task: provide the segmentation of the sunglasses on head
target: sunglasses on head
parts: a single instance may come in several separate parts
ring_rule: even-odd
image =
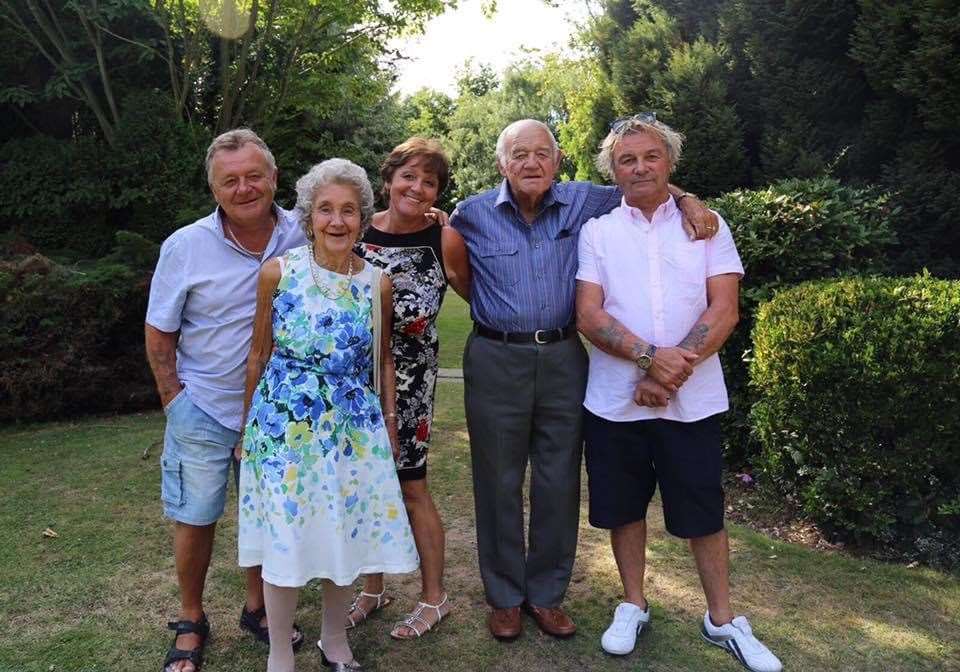
[[[655,112],[642,112],[637,114],[620,117],[610,123],[609,130],[614,132],[618,132],[628,123],[632,121],[637,121],[648,124],[656,123],[656,116]]]

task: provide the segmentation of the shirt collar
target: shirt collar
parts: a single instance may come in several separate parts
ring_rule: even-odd
[[[669,218],[680,212],[678,207],[672,195],[668,195],[667,199],[657,207],[650,222],[651,225],[664,218]],[[625,212],[629,215],[632,220],[648,221],[639,208],[628,205],[625,197],[621,198],[621,206]]]
[[[569,201],[563,190],[559,189],[555,181],[544,195],[540,208],[541,212],[547,208],[555,204],[568,205]],[[495,208],[505,203],[510,205],[516,212],[520,212],[513,197],[508,181],[505,177],[501,182],[497,198],[494,204]]]

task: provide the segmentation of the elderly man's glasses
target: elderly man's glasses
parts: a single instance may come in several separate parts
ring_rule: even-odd
[[[625,116],[616,119],[610,123],[609,130],[613,132],[618,132],[624,128],[624,126],[633,121],[637,121],[648,124],[656,123],[656,114],[653,112],[642,112],[637,114]]]

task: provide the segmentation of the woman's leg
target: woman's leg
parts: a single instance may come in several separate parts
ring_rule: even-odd
[[[353,595],[353,589],[352,585],[344,586],[338,586],[325,578],[322,583],[323,587],[323,598],[321,638],[323,652],[330,661],[349,663],[354,659],[347,638],[345,625],[347,612]]]
[[[432,605],[441,605],[439,615],[436,609],[424,609],[420,616],[432,626],[450,611],[449,602],[445,602],[446,595],[443,583],[443,575],[445,559],[445,534],[440,516],[423,478],[401,482],[404,501],[420,557],[421,569],[422,591],[420,601]],[[403,638],[416,636],[416,632],[407,625],[398,625],[394,631],[394,635]]]
[[[270,647],[267,668],[267,672],[294,672],[294,654],[291,639],[295,612],[300,588],[280,587],[264,581],[263,584],[265,604],[269,626]]]
[[[427,487],[426,478],[401,482],[404,501],[410,521],[421,563],[422,591],[421,600],[430,604],[436,604],[442,600],[444,595],[443,578],[445,555],[445,535],[441,519]]]

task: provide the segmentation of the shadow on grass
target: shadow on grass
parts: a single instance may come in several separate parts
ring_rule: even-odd
[[[158,449],[143,461],[140,454],[162,436],[163,416],[147,414],[0,430],[0,483],[0,531],[8,542],[0,546],[0,609],[8,621],[0,636],[0,672],[125,672],[157,669],[171,637],[163,624],[176,613],[177,597],[169,525],[160,514]],[[685,544],[665,534],[657,502],[650,509],[648,593],[653,609],[653,625],[632,655],[614,659],[601,653],[598,640],[622,594],[606,533],[586,526],[586,498],[583,503],[579,551],[566,604],[579,626],[578,636],[564,642],[543,636],[526,617],[524,635],[514,644],[497,644],[485,631],[486,608],[477,568],[468,444],[462,421],[462,384],[439,385],[429,482],[447,529],[447,587],[455,609],[438,630],[417,641],[394,643],[387,632],[415,603],[419,590],[419,575],[389,577],[388,588],[397,601],[350,635],[354,649],[367,670],[438,670],[446,672],[485,670],[566,672],[576,670],[739,670],[734,659],[700,641],[697,628],[705,607],[695,569]],[[732,583],[736,610],[748,614],[758,634],[781,656],[788,670],[836,670],[881,671],[960,670],[960,579],[925,569],[909,569],[776,542],[745,529],[731,527]],[[231,505],[218,530],[205,604],[214,629],[205,672],[265,670],[266,648],[241,634],[236,622],[243,593],[243,578],[236,566],[235,506]],[[303,590],[298,618],[309,640],[297,659],[300,672],[323,670],[313,643],[320,635],[320,592],[312,585]],[[59,534],[55,539],[41,536],[48,526]]]

